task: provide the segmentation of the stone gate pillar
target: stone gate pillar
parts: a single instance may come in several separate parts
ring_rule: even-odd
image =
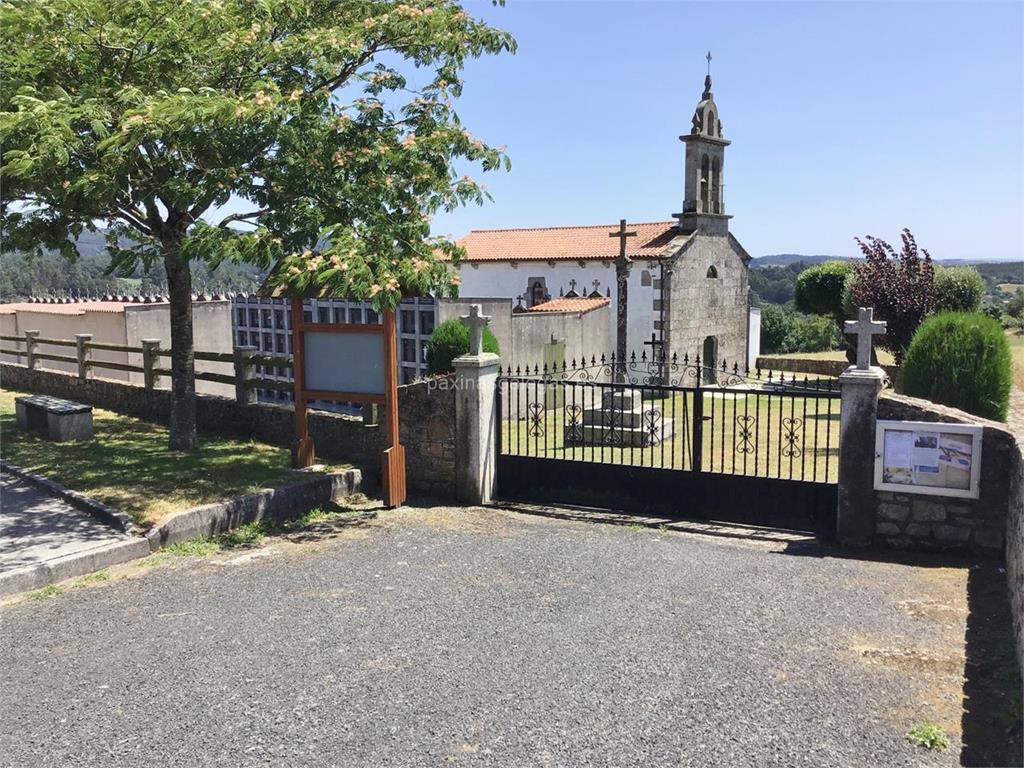
[[[460,318],[470,329],[470,353],[453,359],[456,393],[455,412],[456,420],[456,491],[460,501],[467,504],[485,504],[491,501],[496,479],[497,423],[496,391],[499,359],[497,354],[482,352],[482,330],[489,322],[490,318],[481,314],[480,305],[471,305],[469,314]]]
[[[878,398],[886,378],[885,371],[879,367],[859,368],[851,366],[839,378],[841,398],[838,487],[837,538],[842,545],[865,546],[871,543],[875,528],[874,468],[875,454],[875,438]]]

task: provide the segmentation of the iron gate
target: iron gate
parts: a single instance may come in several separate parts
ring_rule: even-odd
[[[839,393],[831,379],[788,378],[775,373],[704,366],[699,357],[651,361],[643,354],[620,364],[612,357],[532,369],[502,370],[498,380],[498,432],[497,493],[500,498],[541,503],[567,503],[671,517],[704,519],[809,531],[825,536],[834,535],[838,491]]]

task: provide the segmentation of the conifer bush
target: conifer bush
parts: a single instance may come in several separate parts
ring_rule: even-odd
[[[904,393],[954,407],[982,417],[1006,421],[1012,377],[1012,359],[1005,334],[997,321],[982,313],[945,312],[929,317],[917,330],[906,353],[901,372],[901,387]]]
[[[451,373],[454,369],[452,362],[454,358],[469,353],[469,328],[459,320],[452,318],[438,325],[434,330],[427,344],[426,354],[428,374],[434,375]],[[483,352],[499,354],[497,339],[486,325],[483,330]]]

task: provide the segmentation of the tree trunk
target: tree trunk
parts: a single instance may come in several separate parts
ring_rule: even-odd
[[[190,267],[188,260],[181,255],[181,242],[180,237],[164,241],[164,261],[168,283],[170,307],[171,365],[172,399],[170,418],[170,446],[171,450],[186,451],[194,449],[196,445],[196,417],[192,307],[192,291]]]

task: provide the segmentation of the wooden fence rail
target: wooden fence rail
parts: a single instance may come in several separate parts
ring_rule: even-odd
[[[34,370],[40,361],[55,361],[76,365],[79,379],[84,380],[90,378],[95,368],[142,374],[145,389],[155,389],[161,377],[171,377],[170,367],[159,367],[159,361],[171,356],[171,350],[162,348],[159,340],[145,339],[140,347],[92,341],[92,334],[76,334],[75,339],[55,339],[41,337],[39,331],[28,330],[22,336],[0,335],[0,341],[15,342],[15,347],[0,347],[0,354],[15,356],[19,362],[24,358],[26,367]],[[200,361],[231,364],[235,370],[231,374],[202,371],[195,371],[196,380],[234,385],[236,401],[245,404],[256,404],[258,389],[292,391],[292,383],[257,376],[258,365],[290,369],[293,365],[292,356],[262,355],[256,347],[237,347],[231,352],[195,351],[194,358]],[[96,350],[141,355],[141,364],[94,359],[92,352]],[[74,356],[38,352],[39,344],[73,348],[77,351]]]

